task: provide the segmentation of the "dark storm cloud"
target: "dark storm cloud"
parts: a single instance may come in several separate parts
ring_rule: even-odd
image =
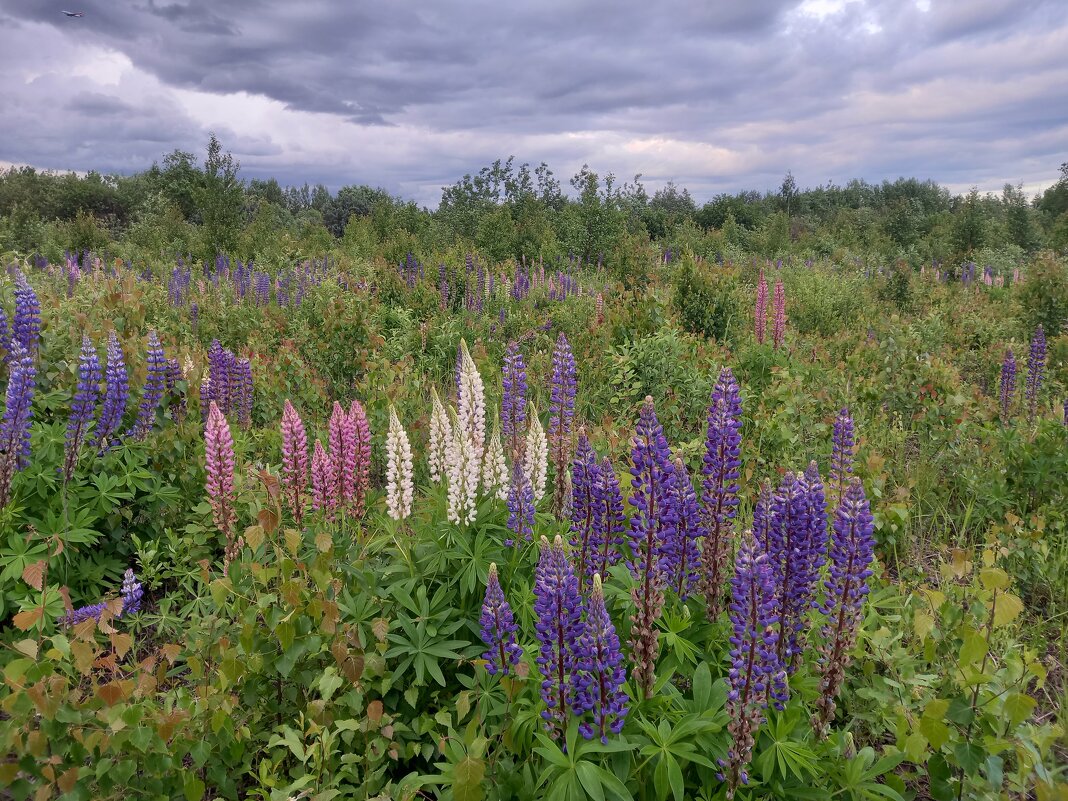
[[[722,188],[774,186],[789,167],[803,183],[915,174],[957,184],[1035,181],[1055,173],[1068,129],[1068,26],[1060,0],[758,0],[754,2],[578,2],[574,0],[352,4],[333,2],[162,0],[122,4],[86,0],[84,19],[68,20],[57,3],[0,0],[0,68],[11,64],[24,79],[0,81],[0,104],[16,118],[50,120],[44,141],[21,135],[0,143],[0,159],[83,169],[156,158],[172,147],[201,151],[208,128],[227,133],[224,143],[241,159],[246,173],[338,184],[361,180],[412,191],[432,203],[440,185],[510,152],[532,162],[548,161],[564,174],[583,163],[625,176],[641,171],[655,184],[672,178],[703,196]],[[89,46],[98,54],[121,54],[120,78],[102,79],[71,55]],[[234,98],[232,103],[210,103],[211,96]]]

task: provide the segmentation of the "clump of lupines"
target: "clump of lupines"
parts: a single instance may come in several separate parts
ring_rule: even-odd
[[[212,400],[216,403],[225,416],[236,414],[239,420],[250,419],[253,400],[253,388],[250,363],[246,360],[240,359],[231,351],[222,347],[218,340],[213,340],[208,352],[209,371],[201,385],[201,405],[204,410]]]
[[[562,331],[558,337],[553,354],[550,387],[550,415],[548,431],[548,441],[555,475],[553,507],[559,517],[565,505],[566,484],[565,475],[571,459],[572,441],[571,434],[577,385],[576,367],[570,344]]]
[[[777,639],[778,609],[771,568],[767,556],[750,532],[746,532],[735,558],[735,569],[731,584],[730,618],[732,627],[727,705],[729,719],[728,728],[733,740],[719,778],[728,784],[727,797],[732,799],[738,785],[748,783],[747,766],[751,760],[756,731],[762,723],[769,699],[780,709],[785,700],[785,673],[779,660]]]
[[[147,377],[135,421],[129,433],[135,439],[140,440],[145,439],[152,429],[155,421],[156,411],[165,391],[167,369],[167,360],[156,331],[152,330],[148,335],[147,364]]]
[[[1003,423],[1009,422],[1010,418],[1012,402],[1015,394],[1017,366],[1013,352],[1010,348],[1005,355],[1002,366],[1000,380],[1000,415]]]
[[[507,502],[509,512],[508,527],[515,534],[515,539],[506,540],[505,544],[509,546],[521,540],[530,540],[533,533],[535,506],[534,494],[525,470],[519,462],[515,462],[513,466]]]
[[[478,489],[481,471],[480,460],[474,444],[461,424],[457,415],[450,408],[451,437],[446,455],[447,495],[448,499],[447,512],[449,521],[458,525],[470,525],[473,521],[476,513]]]
[[[1030,348],[1028,362],[1028,371],[1025,394],[1028,410],[1028,418],[1029,422],[1033,421],[1036,414],[1040,390],[1044,375],[1047,347],[1046,339],[1043,326],[1039,324],[1033,337]]]
[[[706,539],[706,532],[701,520],[697,499],[689,472],[681,458],[676,458],[672,465],[673,475],[672,487],[666,499],[671,506],[674,523],[672,536],[661,544],[659,550],[660,569],[664,577],[665,585],[671,587],[681,599],[686,600],[698,579],[698,570],[700,559],[700,542]]]
[[[517,644],[515,636],[517,629],[513,613],[506,599],[499,582],[497,565],[491,562],[487,579],[486,591],[480,618],[480,635],[488,650],[481,656],[486,662],[486,670],[491,675],[495,675],[499,672],[505,675],[510,675],[522,656],[522,648]]]
[[[843,407],[839,412],[833,427],[831,464],[829,477],[830,485],[836,504],[842,496],[846,488],[852,480],[856,445],[855,440],[854,423],[847,408]]]
[[[765,277],[763,268],[761,268],[759,274],[754,310],[754,331],[756,340],[758,344],[764,344],[766,336],[768,291],[768,285]]]
[[[393,520],[404,520],[410,516],[414,489],[412,453],[408,436],[401,423],[394,407],[391,404],[389,426],[386,443],[387,459],[387,480],[386,495],[387,511]]]
[[[6,390],[4,414],[0,426],[0,507],[5,506],[10,498],[11,483],[15,473],[23,469],[29,464],[30,452],[30,425],[32,418],[32,403],[35,390],[36,371],[33,354],[22,346],[21,342],[12,338],[11,345],[8,384]]]
[[[447,465],[447,454],[452,438],[452,431],[449,416],[435,388],[432,388],[432,408],[430,422],[428,456],[428,465],[431,482],[437,483],[446,475]]]
[[[311,493],[312,507],[314,511],[322,511],[327,520],[332,520],[334,511],[337,505],[337,482],[333,462],[320,440],[316,439],[313,448],[311,464]]]
[[[99,387],[102,375],[96,348],[88,337],[83,335],[82,346],[79,361],[77,387],[72,401],[65,441],[65,454],[63,471],[64,479],[68,482],[73,475],[76,464],[89,427],[94,419],[99,398]]]
[[[302,524],[304,510],[304,498],[308,482],[308,448],[306,434],[302,419],[288,399],[285,401],[281,423],[283,499],[298,526]]]
[[[529,407],[527,435],[523,453],[523,463],[527,478],[532,488],[536,503],[544,497],[547,483],[548,447],[546,436],[536,409],[531,402]]]
[[[510,458],[515,460],[521,452],[526,428],[527,394],[527,378],[525,364],[517,342],[513,341],[508,344],[502,371],[502,398],[501,419],[503,436]]]
[[[708,412],[705,451],[702,466],[702,510],[705,532],[701,553],[702,566],[701,579],[708,619],[715,620],[722,609],[722,596],[728,552],[739,500],[739,492],[742,409],[739,388],[730,369],[723,367],[712,394],[712,401]]]
[[[113,610],[113,616],[117,618],[136,613],[140,608],[143,596],[143,587],[137,580],[133,570],[128,568],[124,574],[120,597],[113,602],[102,602],[70,610],[58,621],[62,625],[71,626],[90,619],[99,621],[106,611]]]
[[[781,279],[777,280],[774,288],[773,303],[774,307],[773,328],[773,345],[775,349],[779,349],[784,344],[786,320],[786,314],[785,310],[786,302],[785,291],[783,283]]]
[[[105,371],[105,388],[100,417],[91,442],[98,445],[99,452],[104,453],[112,444],[112,439],[121,428],[129,397],[129,380],[122,350],[115,331],[110,331],[109,335]]]
[[[571,470],[572,483],[571,522],[571,544],[576,554],[576,570],[581,590],[584,579],[593,573],[593,556],[591,549],[595,511],[594,490],[599,464],[585,431],[581,429]]]
[[[485,443],[486,413],[484,387],[482,379],[470,354],[465,341],[461,340],[460,351],[461,361],[459,397],[457,410],[459,428],[470,441],[473,447],[476,458],[480,461],[482,457]]]
[[[584,631],[582,618],[583,606],[577,580],[570,561],[566,555],[561,537],[557,536],[551,546],[545,537],[541,538],[540,558],[535,572],[534,593],[534,609],[536,620],[536,635],[541,647],[536,661],[543,678],[541,685],[541,696],[547,708],[541,713],[547,729],[554,737],[561,737],[566,729],[569,708],[575,709],[574,684],[581,654],[581,642]]]
[[[41,314],[39,301],[34,290],[21,271],[15,271],[15,309],[12,325],[12,341],[18,345],[32,356],[36,355],[39,343],[41,323]],[[13,350],[8,353],[13,356]]]
[[[619,639],[606,607],[600,574],[594,574],[584,628],[578,644],[578,670],[575,682],[576,711],[592,712],[593,723],[585,721],[580,724],[579,731],[588,740],[597,736],[606,745],[608,733],[618,734],[622,729],[628,709],[628,696],[624,690],[625,672]]]
[[[352,400],[348,413],[356,438],[356,464],[354,494],[352,505],[352,512],[357,517],[362,517],[366,509],[367,495],[370,488],[371,446],[371,433],[368,419],[362,404],[357,400]]]
[[[206,489],[213,513],[213,521],[225,540],[224,561],[224,575],[229,564],[236,556],[240,546],[235,531],[236,519],[234,481],[235,460],[232,435],[225,417],[215,403],[211,401],[205,431]]]
[[[628,501],[636,510],[631,518],[630,547],[631,554],[630,569],[637,582],[632,592],[635,607],[630,641],[636,682],[645,698],[651,697],[658,649],[658,633],[655,622],[660,616],[664,600],[664,584],[663,567],[659,558],[662,546],[674,536],[676,521],[670,500],[675,479],[671,463],[670,450],[655,411],[652,398],[647,396],[642,407],[632,442],[632,491]]]
[[[819,608],[824,617],[820,654],[820,696],[816,703],[817,711],[811,722],[818,732],[824,733],[835,710],[835,699],[841,686],[863,615],[863,605],[868,592],[868,579],[872,575],[871,564],[874,549],[873,520],[863,486],[859,479],[854,478],[843,497],[836,513],[828,553],[828,576],[824,583],[824,599]]]

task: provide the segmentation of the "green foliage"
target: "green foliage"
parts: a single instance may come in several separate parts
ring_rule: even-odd
[[[711,273],[705,270],[699,271],[691,258],[684,259],[674,279],[673,306],[684,328],[689,332],[721,341],[727,338],[729,327],[737,314],[736,305],[730,291],[730,285],[722,271]]]

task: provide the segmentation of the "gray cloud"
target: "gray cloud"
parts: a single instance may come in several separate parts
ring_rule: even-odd
[[[209,129],[218,130],[250,176],[275,175],[287,181],[320,180],[332,186],[367,181],[435,203],[441,185],[508,153],[533,162],[547,161],[565,176],[583,163],[627,177],[641,171],[653,186],[673,178],[702,198],[722,189],[772,187],[791,168],[802,184],[916,175],[959,185],[1052,181],[1068,138],[1068,23],[1059,0],[804,0],[759,0],[747,3],[670,0],[651,8],[635,0],[610,3],[588,0],[350,4],[327,2],[152,0],[131,5],[87,3],[83,19],[67,20],[56,2],[0,1],[0,66],[6,76],[0,91],[6,120],[47,126],[47,133],[18,132],[0,142],[0,159],[60,168],[137,169],[175,147],[200,151]]]

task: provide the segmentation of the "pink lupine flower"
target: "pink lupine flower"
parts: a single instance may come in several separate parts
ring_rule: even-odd
[[[779,349],[783,345],[785,336],[786,314],[785,309],[786,301],[784,285],[780,278],[775,284],[773,301],[774,307],[773,334],[773,344],[775,349]]]
[[[228,423],[213,400],[210,405],[205,431],[206,490],[213,513],[214,523],[225,539],[224,572],[237,553],[238,544],[235,540],[235,526],[236,522],[234,477],[235,461],[232,437]]]
[[[318,438],[314,445],[311,467],[311,492],[313,509],[317,511],[324,511],[328,520],[333,520],[333,510],[337,505],[337,485],[332,460]]]
[[[356,517],[362,517],[366,509],[366,504],[370,481],[371,455],[371,433],[366,413],[362,405],[357,399],[351,403],[348,415],[354,428],[356,445],[355,495],[353,506],[353,512]]]
[[[754,323],[755,337],[758,344],[763,344],[766,336],[766,325],[768,294],[768,286],[762,267],[759,274],[754,313]]]
[[[357,440],[354,422],[339,403],[335,402],[329,424],[329,434],[330,456],[336,488],[334,495],[336,504],[346,508],[354,502],[355,495],[357,452]]]
[[[308,466],[307,439],[302,419],[287,398],[284,407],[281,424],[282,444],[282,480],[284,488],[283,496],[298,526],[302,523],[304,509],[304,497],[308,483]]]

